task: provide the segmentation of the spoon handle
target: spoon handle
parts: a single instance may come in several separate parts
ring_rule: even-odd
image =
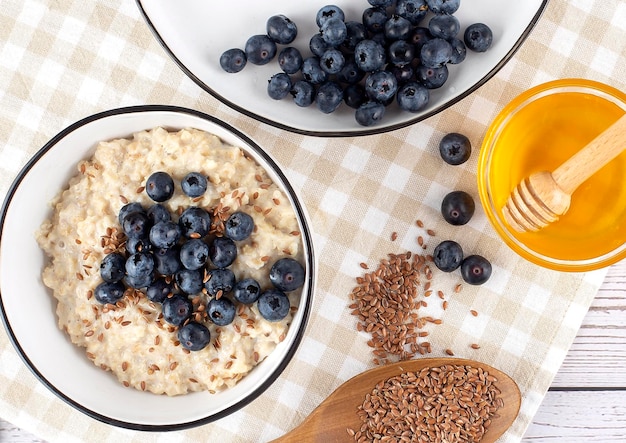
[[[584,182],[604,166],[626,149],[626,114],[625,114],[598,136],[555,170],[552,174],[553,178],[558,185],[565,193],[570,195]]]

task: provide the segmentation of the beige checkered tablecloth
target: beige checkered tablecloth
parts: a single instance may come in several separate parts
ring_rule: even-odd
[[[482,360],[512,375],[524,393],[520,416],[501,441],[519,442],[553,379],[604,276],[604,272],[566,274],[544,270],[521,259],[500,242],[481,210],[462,231],[443,223],[437,208],[442,196],[451,189],[464,189],[477,196],[475,181],[476,149],[469,163],[453,169],[436,160],[436,145],[443,134],[453,131],[465,133],[478,148],[488,124],[505,103],[529,87],[555,78],[580,77],[598,80],[626,91],[626,3],[622,0],[551,0],[540,22],[512,60],[497,75],[475,93],[440,114],[421,123],[385,134],[355,138],[316,138],[285,132],[241,116],[205,93],[179,70],[151,35],[133,0],[3,0],[0,12],[0,197],[4,195],[21,167],[48,140],[68,124],[96,112],[127,105],[170,104],[194,108],[216,116],[240,128],[273,154],[301,195],[311,217],[319,272],[312,316],[301,347],[281,377],[262,396],[238,412],[215,423],[185,431],[161,434],[136,432],[111,427],[91,419],[61,401],[36,380],[11,345],[3,328],[0,334],[0,416],[50,441],[68,442],[75,441],[268,441],[296,425],[337,386],[352,376],[372,366],[366,335],[355,331],[356,323],[347,306],[355,277],[361,274],[360,261],[374,265],[389,252],[418,251],[416,218],[437,232],[429,248],[445,237],[460,240],[465,248],[493,259],[494,277],[483,287],[466,287],[458,294],[450,295],[448,311],[431,305],[432,313],[444,319],[443,324],[430,328],[433,356],[443,356],[447,347],[459,356]],[[450,293],[459,276],[437,276],[436,284]],[[400,235],[394,243],[389,238],[394,230]],[[481,343],[479,351],[470,348],[469,343]],[[470,308],[479,312],[477,318],[469,314]]]

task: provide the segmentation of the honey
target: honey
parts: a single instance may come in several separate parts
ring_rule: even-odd
[[[482,201],[488,216],[505,241],[524,257],[536,263],[559,270],[587,270],[606,265],[626,255],[626,152],[621,154],[581,185],[572,195],[570,208],[559,220],[537,232],[518,233],[507,226],[502,214],[502,208],[513,189],[522,180],[537,171],[552,171],[612,124],[626,112],[626,95],[604,85],[582,80],[562,80],[538,87],[516,98],[494,122],[484,141],[479,164],[479,186]]]

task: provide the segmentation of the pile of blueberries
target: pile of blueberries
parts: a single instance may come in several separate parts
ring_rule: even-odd
[[[364,10],[361,21],[346,20],[344,11],[336,5],[327,5],[318,10],[315,18],[320,32],[312,36],[309,42],[310,55],[303,54],[291,44],[297,36],[297,25],[283,14],[271,16],[266,23],[266,34],[254,35],[247,40],[244,48],[231,48],[220,56],[220,65],[228,73],[240,72],[248,62],[257,65],[265,65],[278,55],[278,64],[282,70],[268,80],[267,93],[273,99],[279,100],[291,95],[297,106],[306,107],[315,102],[320,111],[327,114],[332,113],[343,103],[355,110],[355,120],[364,127],[379,123],[384,116],[386,107],[395,101],[400,109],[414,113],[426,108],[430,98],[429,90],[441,87],[448,78],[448,64],[459,64],[466,58],[467,48],[476,52],[483,52],[490,48],[493,37],[491,29],[481,22],[469,25],[461,38],[459,20],[453,15],[460,6],[460,0],[368,0],[370,7]],[[277,45],[284,45],[279,53]]]
[[[192,321],[193,304],[190,298],[201,293],[207,296],[206,312],[210,321],[219,326],[224,326],[233,322],[236,312],[236,303],[251,304],[256,303],[261,316],[272,322],[281,320],[289,314],[290,304],[287,294],[303,285],[305,277],[304,269],[298,261],[288,257],[277,260],[268,272],[272,288],[263,288],[253,278],[243,278],[237,281],[229,266],[236,260],[238,252],[237,243],[247,239],[254,231],[254,221],[250,215],[241,211],[233,212],[225,222],[223,236],[212,233],[212,216],[206,209],[191,205],[181,213],[175,222],[173,214],[162,204],[173,196],[175,185],[170,174],[160,171],[152,174],[146,181],[145,191],[155,203],[147,209],[138,202],[127,203],[119,210],[118,219],[126,238],[125,253],[115,252],[105,255],[100,265],[100,274],[103,281],[94,291],[95,299],[104,304],[114,304],[123,297],[127,288],[141,290],[149,300],[161,304],[163,317],[168,323],[178,327],[178,339],[185,348],[194,351],[203,349],[210,341],[210,332],[203,323]],[[192,171],[181,182],[182,191],[191,198],[199,197],[207,191],[207,177]]]
[[[452,272],[459,268],[464,281],[473,285],[480,285],[484,283],[490,278],[492,271],[491,263],[482,256],[475,254],[464,257],[463,250],[459,243],[452,240],[444,240],[434,248],[433,255],[434,264],[441,270],[445,272]],[[449,193],[442,199],[441,210],[442,216],[448,223],[458,226],[468,224],[475,211],[475,203],[471,195],[464,191],[457,190]],[[445,162],[451,165],[459,165],[468,160],[471,154],[471,143],[467,137],[458,133],[449,133],[442,138],[439,144],[440,155]]]

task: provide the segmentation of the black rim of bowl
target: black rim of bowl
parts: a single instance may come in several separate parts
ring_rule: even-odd
[[[441,105],[424,114],[400,123],[365,129],[358,129],[346,131],[316,131],[297,128],[290,126],[260,115],[238,105],[219,94],[200,79],[176,56],[163,39],[149,17],[143,6],[144,0],[135,0],[142,15],[153,35],[169,56],[187,76],[205,91],[229,107],[253,119],[277,128],[300,134],[321,137],[348,137],[381,134],[406,127],[427,119],[448,108],[460,101],[481,87],[506,65],[523,43],[537,23],[547,5],[549,0],[543,0],[538,10],[524,31],[512,47],[498,63],[482,78],[467,90]]]
[[[307,325],[311,309],[315,274],[312,243],[312,234],[308,225],[303,207],[290,183],[273,159],[255,142],[239,130],[213,116],[187,108],[163,105],[141,105],[114,109],[98,113],[79,120],[61,131],[43,146],[27,163],[18,174],[8,191],[0,212],[0,244],[4,233],[4,225],[8,209],[16,191],[25,177],[38,160],[69,134],[86,125],[97,120],[123,114],[154,112],[172,112],[186,114],[204,119],[229,131],[249,145],[273,170],[279,177],[285,190],[293,200],[294,211],[301,222],[303,244],[308,257],[307,266],[309,270],[303,289],[308,295],[306,304],[302,307],[304,313],[293,343],[280,363],[265,381],[247,396],[223,410],[203,418],[186,422],[154,425],[130,422],[111,418],[94,411],[70,398],[58,389],[32,362],[21,346],[18,338],[14,333],[5,311],[1,290],[0,291],[0,315],[10,340],[23,361],[39,381],[60,398],[79,411],[101,422],[118,427],[143,431],[173,431],[186,429],[210,423],[227,416],[249,404],[258,397],[277,379],[287,366],[298,349]]]

